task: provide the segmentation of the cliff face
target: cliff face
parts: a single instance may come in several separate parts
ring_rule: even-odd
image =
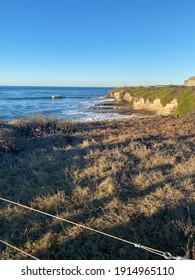
[[[164,107],[162,104],[160,99],[156,99],[152,102],[151,103],[148,99],[144,100],[144,98],[135,98],[133,102],[133,108],[139,110],[144,110],[156,112],[157,115],[168,115],[172,113],[174,109],[176,109],[178,105],[177,100],[178,99],[174,99],[169,103],[167,103]]]
[[[155,87],[156,97],[154,95],[154,88],[153,91],[151,89],[151,96],[152,98],[147,97],[149,94],[148,88],[147,88],[140,90],[140,94],[139,96],[139,91],[140,87],[138,88],[132,88],[116,90],[110,91],[108,97],[113,98],[115,99],[117,103],[128,103],[133,109],[138,110],[144,110],[154,112],[158,115],[169,115],[174,111],[175,111],[178,105],[177,98],[170,98],[169,102],[162,101],[160,97],[158,97],[158,91]],[[160,91],[162,91],[162,88],[160,88]]]
[[[189,79],[184,81],[184,85],[187,86],[195,86],[195,76],[191,77]]]

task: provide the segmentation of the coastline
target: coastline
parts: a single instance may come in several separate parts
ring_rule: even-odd
[[[137,109],[132,108],[132,106],[126,102],[127,103],[121,102],[117,102],[117,101],[113,99],[102,103],[99,103],[92,107],[92,111],[93,110],[100,113],[106,113],[104,114],[111,113],[117,114],[119,115],[130,116],[139,118],[140,117],[146,117],[157,116],[157,115],[154,111]]]
[[[41,114],[45,117],[53,116],[60,119],[66,119],[79,121],[88,120],[99,119],[101,120],[108,117],[105,115],[96,114],[91,108],[97,103],[106,100],[106,96],[108,92],[111,88],[107,88],[101,87],[102,88],[80,87],[0,87],[0,97],[1,101],[0,110],[0,119],[8,121],[15,119],[28,118],[29,116]],[[112,118],[116,116],[110,116]]]
[[[175,85],[171,85],[167,86],[152,86],[142,87],[144,86],[136,87],[128,87],[118,88],[111,90],[108,94],[108,98],[114,98],[118,104],[122,103],[127,104],[133,108],[137,110],[137,109],[153,111],[158,115],[168,115],[183,116],[188,113],[192,113],[195,112],[195,87],[191,86],[191,87]]]

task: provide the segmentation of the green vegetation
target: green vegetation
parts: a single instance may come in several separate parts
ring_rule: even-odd
[[[195,259],[195,175],[195,115],[191,114],[181,118],[156,116],[151,118],[102,122],[78,123],[65,122],[54,119],[45,120],[40,116],[34,119],[13,121],[8,123],[0,122],[0,196],[73,221],[91,227],[133,242],[142,244],[163,251],[168,251],[173,254]],[[161,257],[131,246],[122,242],[108,238],[69,224],[60,222],[53,219],[4,202],[0,201],[0,239],[5,241],[41,259],[161,259]],[[27,259],[24,255],[0,243],[0,259]]]
[[[147,99],[151,102],[158,98],[160,99],[163,106],[164,106],[168,103],[170,103],[175,97],[178,101],[178,107],[172,114],[176,116],[177,115],[182,116],[190,112],[195,112],[195,87],[176,86],[172,85],[173,86],[167,86],[157,87],[153,86],[147,87],[133,87],[119,88],[112,90],[109,94],[111,97],[113,93],[120,91],[120,96],[121,100],[122,100],[125,93],[128,93],[135,98],[138,97],[142,97],[144,100],[148,100]]]
[[[195,89],[193,88],[191,89],[185,90],[185,91],[179,94],[178,99],[178,106],[176,110],[175,114],[178,115],[182,116],[186,114],[186,113],[195,112]]]

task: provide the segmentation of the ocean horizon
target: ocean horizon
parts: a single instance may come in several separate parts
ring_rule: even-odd
[[[73,87],[51,86],[0,86],[0,120],[5,121],[9,121],[16,119],[26,118],[40,114],[45,118],[54,117],[64,120],[83,121],[92,121],[114,119],[125,117],[117,113],[102,110],[104,105],[109,102],[114,101],[107,98],[108,92],[114,87]],[[98,110],[98,105],[101,105],[101,110]]]

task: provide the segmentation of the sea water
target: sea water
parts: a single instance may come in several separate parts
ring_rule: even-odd
[[[113,88],[77,87],[22,87],[8,86],[10,87],[0,86],[0,120],[9,121],[14,119],[27,118],[30,116],[41,114],[46,118],[50,116],[65,120],[83,121],[102,120],[113,119],[123,117],[120,115],[109,111],[104,113],[100,110],[94,110],[95,106],[102,103],[108,102],[107,94]]]

